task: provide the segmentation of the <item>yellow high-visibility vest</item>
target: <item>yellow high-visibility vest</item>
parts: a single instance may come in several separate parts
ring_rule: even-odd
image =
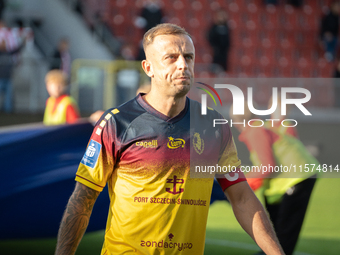
[[[44,115],[43,123],[46,125],[56,125],[65,124],[66,122],[66,111],[68,106],[71,105],[76,108],[76,103],[74,99],[73,98],[69,96],[65,96],[59,103],[54,112],[53,109],[56,99],[57,98],[51,97],[48,98]]]

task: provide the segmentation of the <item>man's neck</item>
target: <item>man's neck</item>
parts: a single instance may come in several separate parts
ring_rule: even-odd
[[[143,96],[144,100],[157,111],[171,118],[176,116],[185,108],[186,100],[186,96],[177,98],[175,97],[163,97],[155,93],[149,92],[149,93]]]

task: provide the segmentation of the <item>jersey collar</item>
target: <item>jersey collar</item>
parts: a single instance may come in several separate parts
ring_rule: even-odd
[[[137,102],[148,112],[153,115],[167,122],[173,123],[178,121],[184,117],[188,110],[189,106],[189,100],[187,96],[186,99],[185,107],[178,115],[173,117],[169,117],[158,111],[151,106],[144,100],[142,96],[146,94],[144,93],[140,93],[136,98]]]

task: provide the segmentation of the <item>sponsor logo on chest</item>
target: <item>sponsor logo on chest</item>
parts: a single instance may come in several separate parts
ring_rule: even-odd
[[[135,145],[139,147],[150,148],[157,148],[158,146],[158,141],[156,140],[153,140],[149,141],[140,141],[135,143]]]
[[[171,149],[184,148],[185,144],[185,140],[181,138],[174,138],[170,136],[171,137],[168,137],[169,140],[167,144],[167,147]]]

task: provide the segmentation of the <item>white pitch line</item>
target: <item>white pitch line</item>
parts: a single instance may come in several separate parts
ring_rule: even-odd
[[[238,242],[225,240],[215,239],[206,239],[206,244],[218,245],[221,246],[237,248],[244,249],[244,250],[259,251],[260,249],[257,245],[245,243]],[[315,255],[303,252],[294,252],[294,255]]]

